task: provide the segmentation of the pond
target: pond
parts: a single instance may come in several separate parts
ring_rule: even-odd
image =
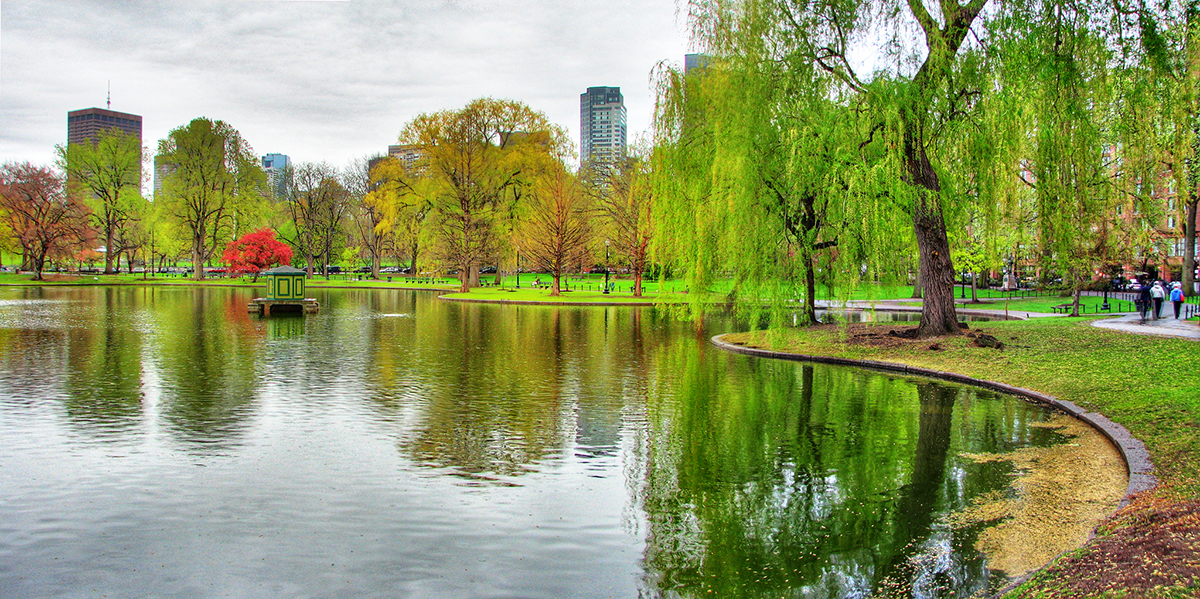
[[[395,290],[314,290],[323,307],[317,316],[262,318],[245,313],[251,289],[174,287],[0,288],[0,595],[16,597],[173,596],[578,597],[769,597],[964,596],[1000,587],[1014,574],[993,535],[1021,515],[971,517],[972,512],[1025,495],[1019,483],[1039,459],[1008,459],[1023,452],[1058,451],[1079,471],[1080,450],[1104,441],[1041,406],[982,390],[849,368],[765,360],[722,352],[708,338],[739,326],[715,317],[698,326],[648,308],[504,306],[444,302],[427,293]]]

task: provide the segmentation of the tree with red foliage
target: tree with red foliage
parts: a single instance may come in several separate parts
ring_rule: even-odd
[[[8,162],[0,166],[0,214],[4,219],[6,227],[23,252],[23,267],[33,271],[33,280],[42,280],[42,272],[47,260],[68,256],[91,240],[92,232],[87,223],[88,213],[86,208],[66,195],[62,176],[48,168],[25,163]]]
[[[229,243],[223,255],[223,260],[229,267],[231,272],[238,273],[253,273],[255,283],[259,272],[274,265],[289,265],[293,255],[291,247],[277,240],[274,231],[268,228],[263,228],[247,234]]]

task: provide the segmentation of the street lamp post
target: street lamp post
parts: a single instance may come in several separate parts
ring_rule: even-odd
[[[520,289],[520,263],[519,259],[520,257],[519,248],[516,252],[516,268],[515,266],[516,274],[516,289]]]
[[[609,281],[610,259],[610,240],[606,239],[605,243],[606,249],[605,277],[603,294],[609,294]]]

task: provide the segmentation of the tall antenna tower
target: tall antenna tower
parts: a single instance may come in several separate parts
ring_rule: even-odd
[[[111,80],[109,80],[108,83],[107,99],[106,104],[107,109],[111,110]]]

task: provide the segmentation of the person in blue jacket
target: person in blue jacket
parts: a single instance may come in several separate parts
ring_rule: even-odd
[[[1175,319],[1179,319],[1184,298],[1182,290],[1181,283],[1175,282],[1170,293],[1170,299],[1174,308]]]

